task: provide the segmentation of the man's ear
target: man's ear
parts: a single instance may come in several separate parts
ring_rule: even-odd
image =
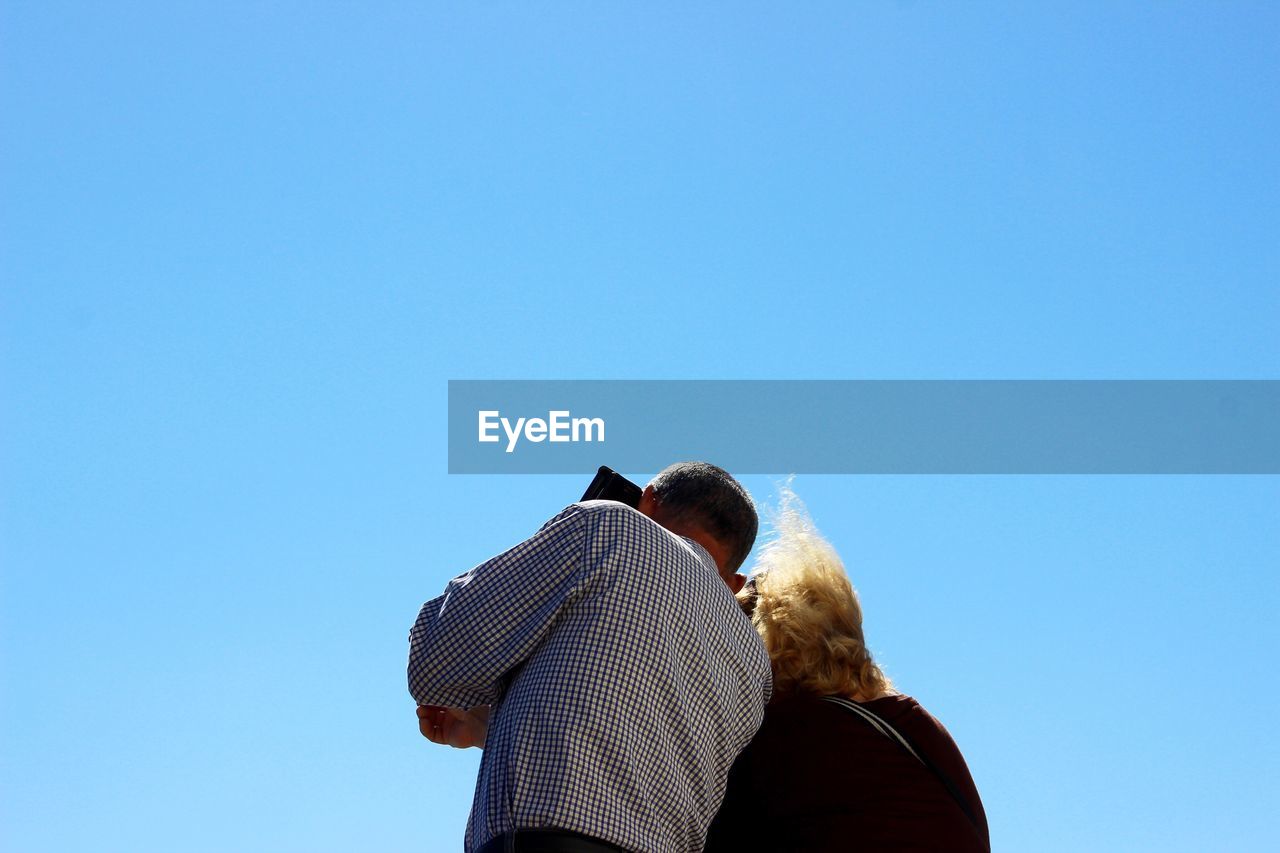
[[[658,501],[651,485],[646,485],[643,490],[641,498],[637,508],[638,511],[647,516],[656,520],[656,510],[658,505]]]
[[[745,585],[748,579],[743,574],[733,573],[723,576],[726,583],[735,596]]]

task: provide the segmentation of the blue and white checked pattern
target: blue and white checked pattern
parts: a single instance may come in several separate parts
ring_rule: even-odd
[[[450,582],[443,595],[425,603],[410,634],[409,689],[418,703],[463,707],[494,704],[465,841],[467,852],[511,829],[555,828],[585,833],[637,852],[690,853],[703,849],[706,831],[722,800],[729,766],[759,728],[771,688],[769,660],[763,644],[721,579],[707,550],[626,506],[608,501],[592,501],[569,506],[529,539]]]

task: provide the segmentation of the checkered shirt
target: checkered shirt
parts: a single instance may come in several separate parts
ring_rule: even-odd
[[[469,853],[497,835],[515,829],[552,828],[579,832],[644,853],[693,853],[702,849],[708,826],[720,806],[729,767],[759,727],[771,688],[769,659],[760,639],[737,605],[706,550],[618,502],[593,501],[570,505],[528,540],[451,581],[443,595],[426,603],[410,633],[408,688],[418,703],[462,707],[494,705],[465,841]]]

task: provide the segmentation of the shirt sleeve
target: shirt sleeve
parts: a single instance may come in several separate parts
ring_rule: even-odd
[[[572,505],[546,523],[534,536],[449,582],[444,594],[424,604],[409,636],[408,687],[417,703],[464,707],[494,703],[500,696],[505,675],[528,658],[544,638],[562,609],[580,595],[589,568],[583,558],[592,516],[582,506]]]

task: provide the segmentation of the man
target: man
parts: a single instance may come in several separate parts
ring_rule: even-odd
[[[467,853],[542,851],[681,853],[698,852],[721,801],[729,766],[760,725],[771,686],[769,661],[762,642],[732,597],[744,580],[736,573],[753,545],[759,522],[748,494],[729,474],[708,463],[681,463],[665,469],[645,487],[638,511],[608,500],[573,504],[545,524],[535,536],[451,581],[443,595],[425,604],[410,634],[409,687],[418,704],[455,710],[419,708],[420,727],[431,740],[462,746],[483,742],[484,750],[465,842]]]

